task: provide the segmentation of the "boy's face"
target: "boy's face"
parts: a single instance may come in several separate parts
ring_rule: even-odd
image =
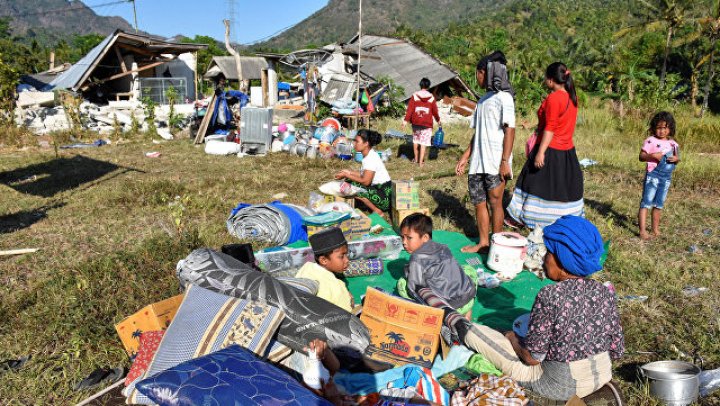
[[[425,234],[421,236],[415,231],[409,228],[410,227],[406,227],[401,229],[401,233],[403,245],[404,249],[409,253],[412,253],[421,247],[425,243],[430,240],[429,234]]]
[[[349,267],[348,249],[347,245],[346,245],[332,251],[329,255],[319,257],[319,264],[329,271],[335,273],[343,273]]]

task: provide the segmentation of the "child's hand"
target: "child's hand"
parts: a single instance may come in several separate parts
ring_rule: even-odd
[[[662,152],[652,153],[651,155],[655,160],[660,161],[664,155],[664,153]]]
[[[310,350],[314,350],[317,356],[317,359],[322,360],[325,358],[325,351],[327,350],[327,346],[326,342],[319,339],[316,339],[311,342],[310,341],[309,346],[308,346]]]
[[[667,158],[667,162],[670,163],[677,163],[679,161],[679,157],[677,156],[670,156]]]

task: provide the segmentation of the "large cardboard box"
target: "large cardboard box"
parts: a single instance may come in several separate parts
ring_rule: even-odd
[[[361,320],[368,328],[370,332],[370,344],[366,350],[366,355],[372,359],[392,364],[397,366],[411,363],[430,368],[436,354],[440,338],[440,331],[443,320],[443,310],[421,305],[401,298],[392,296],[368,286],[366,293]]]
[[[349,241],[359,239],[368,234],[369,234],[372,223],[371,219],[364,213],[360,210],[356,209],[353,217],[348,220],[347,219],[349,231],[346,235],[346,239]]]
[[[403,219],[411,214],[416,213],[420,213],[430,216],[430,211],[426,207],[421,209],[397,210],[394,209],[392,215],[392,223],[394,228],[398,230]]]
[[[132,357],[138,352],[140,336],[144,331],[154,331],[167,329],[175,315],[185,295],[181,294],[146,306],[139,311],[123,320],[115,326],[117,332],[127,353]]]
[[[399,181],[393,181],[392,186],[393,199],[392,201],[394,209],[399,210],[420,209],[419,190],[419,183],[412,180],[401,180]]]

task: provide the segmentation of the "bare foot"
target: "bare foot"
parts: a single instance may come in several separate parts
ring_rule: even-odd
[[[651,237],[650,236],[647,232],[644,231],[639,233],[639,238],[642,240],[646,240],[644,241],[650,240]]]
[[[420,168],[423,168],[424,166],[424,162],[420,162],[419,165]]]
[[[470,253],[485,254],[489,252],[489,245],[485,244],[477,244],[475,245],[471,245],[465,246],[461,248],[461,252],[466,253]]]
[[[652,230],[654,231],[652,233],[653,237],[657,237],[661,236],[661,234],[659,230]]]

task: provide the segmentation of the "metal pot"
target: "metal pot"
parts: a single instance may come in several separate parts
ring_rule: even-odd
[[[318,151],[318,147],[315,145],[309,145],[306,152],[306,157],[311,159],[315,159],[317,157]]]
[[[650,394],[660,399],[668,406],[681,406],[688,405],[697,400],[699,389],[699,381],[698,376],[702,370],[692,363],[681,361],[658,361],[646,364],[640,367],[641,374],[647,379],[650,390]]]

